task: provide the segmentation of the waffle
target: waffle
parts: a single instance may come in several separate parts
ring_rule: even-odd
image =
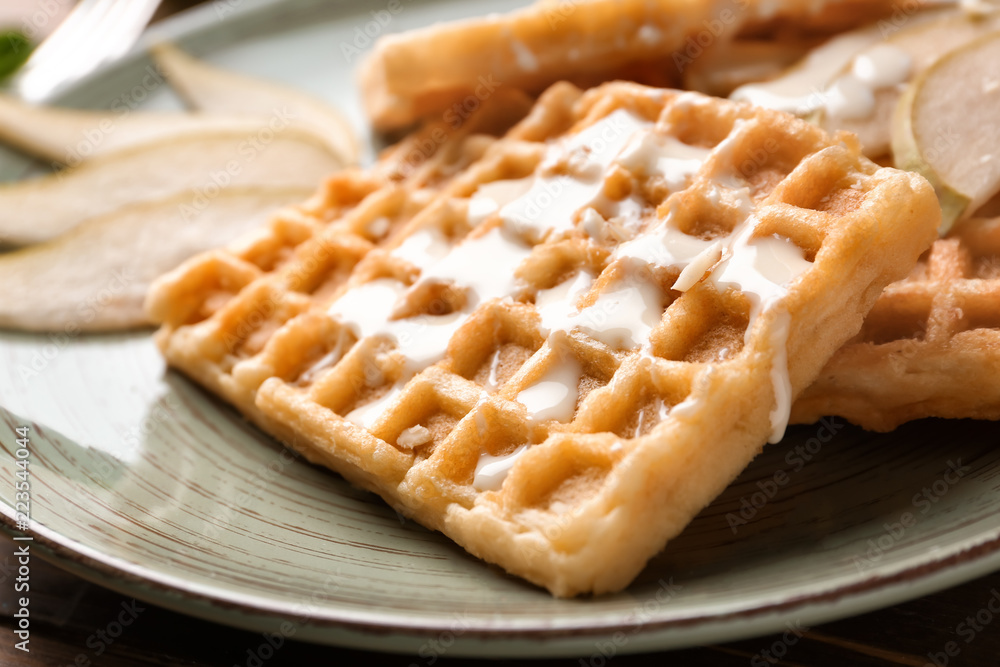
[[[550,0],[510,13],[447,23],[380,38],[370,56],[363,61],[359,79],[368,114],[375,127],[384,130],[407,126],[425,115],[452,113],[501,85],[535,93],[562,79],[589,86],[621,75],[631,63],[655,64],[656,69],[677,71],[699,58],[706,47],[739,34],[757,35],[831,32],[850,28],[898,11],[896,0]]]
[[[796,402],[792,416],[796,422],[810,422],[824,415],[837,415],[871,430],[889,431],[905,421],[926,417],[1000,419],[1000,373],[997,366],[1000,349],[1000,219],[971,219],[960,224],[945,238],[936,241],[907,278],[888,287],[872,309],[859,335],[835,354],[817,380]]]
[[[780,439],[793,398],[814,379],[832,353],[860,329],[863,317],[884,286],[905,274],[931,242],[940,214],[933,191],[919,176],[874,166],[848,136],[836,139],[788,115],[706,97],[616,82],[583,93],[563,83],[545,93],[527,118],[441,186],[430,200],[400,205],[408,220],[378,247],[358,241],[349,277],[315,293],[301,287],[314,243],[306,240],[291,259],[271,272],[239,250],[207,255],[162,278],[150,294],[151,310],[165,321],[157,339],[169,362],[227,398],[278,439],[382,497],[402,513],[445,533],[473,554],[563,596],[619,590],[751,461],[765,441]],[[203,268],[223,256],[245,267],[235,295],[218,308],[211,297],[220,279]],[[372,192],[328,229],[350,229],[380,190]],[[347,244],[345,237],[322,233],[328,244]]]

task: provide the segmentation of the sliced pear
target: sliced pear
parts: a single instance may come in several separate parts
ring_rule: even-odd
[[[906,70],[900,79],[904,82],[912,80],[947,53],[1000,28],[1000,11],[977,17],[958,10],[938,14],[935,20],[908,24],[885,41],[864,49],[850,59],[828,83],[828,90],[844,77],[856,76],[852,71],[858,65],[882,62],[885,69],[892,70],[894,57],[906,59]],[[828,131],[845,130],[857,134],[867,156],[876,158],[889,152],[891,141],[893,115],[906,86],[886,85],[873,87],[871,109],[859,118],[838,111],[831,105],[819,109],[814,121]]]
[[[767,82],[744,85],[732,92],[730,98],[737,101],[744,101],[755,105],[789,112],[804,116],[818,109],[824,100],[822,89],[817,86],[833,78],[859,52],[882,39],[879,25],[873,24],[835,37],[813,50],[804,58],[786,71],[782,76]]]
[[[153,280],[195,254],[224,244],[264,223],[276,208],[300,201],[312,194],[309,188],[233,188],[222,193],[201,209],[192,210],[187,206],[196,193],[186,192],[168,199],[131,206],[87,222],[56,240],[0,256],[0,327],[34,331],[55,331],[73,334],[83,331],[106,331],[139,327],[149,324],[143,310],[144,295]]]
[[[37,158],[53,163],[74,166],[86,160],[135,145],[197,131],[207,132],[233,130],[252,132],[266,124],[266,120],[241,116],[217,115],[183,112],[135,112],[79,110],[39,106],[26,103],[7,95],[0,95],[0,141]]]
[[[320,136],[349,163],[357,162],[360,151],[359,142],[350,125],[338,110],[322,100],[287,86],[242,75],[209,65],[190,56],[169,43],[161,43],[150,49],[155,61],[165,73],[171,85],[191,108],[205,112],[227,114],[245,114],[269,118],[278,113],[288,113],[298,126],[311,130]]]
[[[730,95],[731,99],[780,110],[811,118],[828,102],[827,88],[845,71],[849,71],[856,56],[866,49],[882,43],[886,38],[888,32],[896,29],[891,22],[883,20],[834,37],[812,51],[780,76],[769,81],[741,86]],[[952,9],[922,11],[907,17],[905,26],[909,29],[938,20],[944,15],[957,13]]]
[[[892,127],[892,147],[897,167],[918,172],[927,178],[935,187],[943,209],[942,233],[946,232],[955,221],[967,216],[985,204],[1000,191],[1000,122],[995,111],[1000,107],[1000,32],[993,33],[953,51],[938,60],[913,82],[899,103]]]
[[[323,177],[343,166],[340,157],[329,149],[328,145],[313,134],[299,129],[272,130],[266,127],[249,134],[239,131],[192,132],[184,135],[124,149],[84,163],[80,166],[35,179],[0,186],[0,243],[22,245],[51,239],[85,220],[107,214],[126,205],[159,199],[187,190],[198,192],[202,199],[209,200],[223,188],[233,186],[257,186],[314,188]]]

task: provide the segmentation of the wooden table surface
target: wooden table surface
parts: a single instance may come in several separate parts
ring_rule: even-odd
[[[30,667],[181,665],[204,667],[271,667],[352,664],[429,667],[433,664],[495,665],[499,662],[448,658],[446,651],[439,660],[324,647],[289,640],[265,661],[252,655],[263,639],[259,634],[206,622],[129,598],[84,580],[34,558],[31,567],[32,619],[29,654],[15,648],[14,626],[16,562],[14,541],[3,535],[0,543],[0,636],[0,664]],[[781,664],[785,665],[848,666],[903,665],[908,667],[979,666],[1000,667],[1000,617],[987,607],[992,598],[1000,599],[1000,571],[952,589],[872,613],[810,628],[794,644],[786,643],[780,634],[731,643],[663,653],[578,659],[522,661],[518,664],[558,667],[675,665],[712,666]],[[164,0],[156,20],[198,3],[194,0]],[[135,619],[116,637],[109,636],[124,608]]]

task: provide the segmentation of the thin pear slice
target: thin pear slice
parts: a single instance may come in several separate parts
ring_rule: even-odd
[[[779,77],[766,82],[743,85],[731,93],[730,99],[805,116],[818,109],[824,100],[821,89],[816,86],[831,79],[858,53],[881,39],[881,33],[878,25],[870,25],[835,37],[813,50]]]
[[[149,324],[142,305],[151,281],[193,255],[227,243],[266,222],[275,209],[306,199],[312,190],[300,188],[237,188],[226,190],[200,211],[186,212],[185,205],[195,193],[188,192],[163,200],[134,205],[85,223],[56,240],[0,256],[0,328],[61,332],[71,335],[86,331],[107,331],[140,327]]]
[[[797,114],[803,117],[812,117],[828,102],[827,88],[845,69],[849,70],[856,56],[865,50],[885,41],[887,31],[898,30],[890,21],[883,20],[836,36],[813,50],[779,77],[762,83],[747,84],[738,88],[730,95],[731,99]],[[938,20],[945,15],[956,11],[952,9],[928,9],[907,17],[905,25],[908,29]]]
[[[185,112],[143,112],[79,110],[31,105],[6,95],[0,95],[0,141],[30,155],[52,163],[74,166],[86,160],[135,145],[197,131],[244,131],[248,134],[266,124],[267,120],[244,116],[214,115]]]
[[[927,178],[935,187],[943,209],[942,234],[956,221],[971,214],[1000,192],[1000,122],[997,118],[997,110],[1000,106],[1000,31],[981,38],[942,57],[916,79],[900,101],[892,129],[892,147],[897,167],[918,172]]]
[[[242,75],[210,65],[192,57],[170,43],[161,43],[150,49],[157,64],[165,73],[170,84],[191,108],[208,113],[233,114],[247,114],[262,117],[271,117],[279,110],[289,112],[298,126],[311,130],[328,142],[332,149],[340,153],[346,163],[355,163],[358,159],[360,147],[356,134],[339,111],[324,101],[287,86]]]
[[[276,126],[277,130],[265,127],[249,134],[239,131],[194,132],[148,144],[138,145],[88,161],[77,167],[39,178],[0,186],[0,242],[12,245],[22,245],[51,239],[85,220],[103,215],[130,204],[161,199],[182,191],[193,190],[198,196],[192,199],[192,206],[208,201],[223,188],[231,186],[260,186],[313,188],[328,174],[343,166],[340,157],[311,132]]]
[[[878,57],[895,53],[908,60],[908,71],[903,82],[913,80],[940,58],[951,51],[994,31],[1000,29],[1000,11],[982,16],[973,16],[959,10],[943,13],[933,22],[923,21],[907,25],[885,41],[863,50],[848,62],[829,83],[828,88],[839,78],[850,75],[855,61],[868,56],[870,61],[877,61]],[[821,107],[815,122],[828,131],[845,130],[857,134],[865,152],[870,158],[884,155],[890,151],[893,114],[905,90],[905,86],[889,85],[873,89],[874,103],[873,110],[862,118],[854,118]]]

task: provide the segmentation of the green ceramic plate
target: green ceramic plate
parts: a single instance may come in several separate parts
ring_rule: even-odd
[[[13,529],[16,427],[29,427],[33,550],[90,580],[148,601],[215,621],[326,643],[419,653],[426,665],[436,655],[577,655],[583,658],[736,639],[855,614],[948,587],[1000,567],[1000,452],[994,423],[933,421],[911,424],[890,435],[867,434],[836,422],[794,429],[762,457],[623,593],[594,599],[558,600],[471,557],[442,537],[400,518],[377,498],[352,488],[335,475],[298,460],[222,404],[173,372],[167,372],[147,333],[72,338],[0,333],[0,513],[10,533]],[[341,105],[360,129],[363,121],[345,52],[371,19],[372,5],[288,0],[218,0],[154,30],[218,64],[299,85]],[[139,51],[64,94],[60,103],[100,107],[124,98],[158,109],[178,105],[165,86],[141,87],[149,62]],[[510,4],[412,1],[384,29],[399,30],[472,13],[505,9]],[[25,173],[32,165],[10,154],[0,156],[0,171],[9,178]]]

